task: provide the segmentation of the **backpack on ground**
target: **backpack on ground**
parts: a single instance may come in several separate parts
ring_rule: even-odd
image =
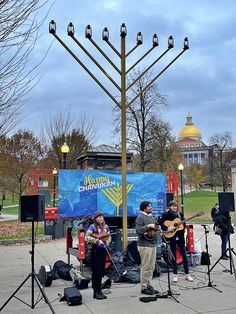
[[[63,261],[59,260],[60,261],[55,262],[54,267],[53,265],[52,276],[53,280],[58,279],[62,279],[71,281],[72,279],[71,275],[70,274],[70,270],[74,267],[71,265],[69,265]]]

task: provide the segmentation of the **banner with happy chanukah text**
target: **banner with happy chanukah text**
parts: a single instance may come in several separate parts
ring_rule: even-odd
[[[103,212],[105,216],[122,216],[122,174],[116,172],[95,170],[91,171],[87,170],[59,170],[59,205],[58,214],[62,217],[88,217],[98,210]],[[139,215],[139,206],[141,201],[146,200],[150,201],[152,204],[154,216],[161,215],[166,207],[166,173],[142,172],[127,173],[127,215],[130,217]]]

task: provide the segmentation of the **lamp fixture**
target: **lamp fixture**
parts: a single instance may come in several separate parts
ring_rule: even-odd
[[[171,35],[168,39],[168,48],[170,49],[174,47],[174,39]]]
[[[90,25],[87,25],[86,29],[85,30],[85,37],[89,39],[93,38],[92,37],[92,29]]]
[[[179,171],[183,171],[184,169],[184,165],[181,163],[179,163],[178,168]]]
[[[107,27],[106,26],[103,30],[102,35],[102,39],[106,41],[110,40],[109,39],[109,31]]]
[[[122,23],[121,27],[120,28],[120,33],[121,37],[125,37],[127,34],[127,29],[125,23]]]
[[[74,26],[71,21],[68,25],[67,30],[68,37],[69,36],[74,36]]]
[[[65,141],[64,143],[61,147],[61,151],[63,154],[67,154],[70,150],[69,147]]]
[[[189,44],[188,37],[185,37],[184,42],[184,50],[190,49],[189,48]]]
[[[137,45],[142,45],[143,43],[143,36],[141,32],[138,32],[137,35],[136,39],[137,43]]]
[[[56,24],[54,20],[51,20],[49,24],[49,33],[52,34],[56,34]]]
[[[153,47],[157,47],[159,44],[158,38],[157,34],[154,34],[152,39],[152,43]]]

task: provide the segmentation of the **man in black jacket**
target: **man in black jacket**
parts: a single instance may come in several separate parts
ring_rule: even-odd
[[[193,281],[193,279],[190,275],[189,272],[187,256],[186,251],[184,234],[185,228],[181,230],[176,231],[176,228],[173,226],[167,227],[165,224],[166,221],[170,222],[176,220],[174,219],[179,218],[181,222],[184,219],[183,214],[178,211],[177,212],[178,207],[178,203],[174,201],[170,201],[168,208],[168,211],[164,213],[163,214],[160,220],[161,227],[163,231],[173,232],[173,236],[169,239],[170,243],[170,248],[172,255],[172,264],[174,276],[172,281],[175,283],[179,282],[178,281],[178,272],[176,258],[176,246],[178,245],[179,248],[183,259],[183,262],[185,274],[185,279],[191,282]]]
[[[141,269],[140,273],[141,293],[148,295],[153,295],[159,292],[153,288],[150,283],[152,279],[155,267],[156,261],[156,253],[157,237],[155,236],[151,239],[147,239],[145,235],[150,229],[155,229],[156,226],[154,217],[152,215],[152,207],[151,203],[147,201],[143,201],[140,205],[141,214],[137,217],[135,225],[136,231],[138,235],[137,248],[141,258]]]

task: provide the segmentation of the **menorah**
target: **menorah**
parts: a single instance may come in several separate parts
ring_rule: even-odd
[[[135,100],[147,90],[182,54],[189,49],[189,44],[187,36],[184,40],[183,50],[156,75],[150,79],[146,86],[133,97],[127,99],[126,95],[134,84],[158,62],[170,49],[174,48],[174,40],[171,35],[168,39],[168,48],[147,67],[143,70],[139,76],[128,85],[126,79],[128,74],[154,49],[159,45],[157,34],[154,34],[152,40],[152,47],[145,52],[142,56],[127,69],[126,60],[139,46],[143,44],[143,36],[141,32],[137,32],[136,42],[135,46],[126,53],[126,43],[127,29],[124,22],[120,27],[120,31],[121,45],[119,50],[113,45],[109,39],[109,31],[107,27],[104,28],[102,34],[102,38],[112,50],[116,56],[120,59],[120,66],[117,66],[112,60],[100,47],[92,37],[92,29],[90,25],[87,25],[85,32],[85,36],[114,69],[120,79],[120,85],[114,80],[94,57],[88,51],[75,36],[74,25],[70,22],[67,28],[67,33],[72,39],[98,68],[101,71],[120,94],[120,101],[104,86],[89,69],[78,57],[64,42],[56,33],[56,24],[53,19],[49,24],[49,31],[79,64],[93,79],[112,100],[121,111],[121,138],[122,160],[122,205],[123,213],[122,217],[123,239],[123,244],[124,252],[127,248],[127,178],[127,149],[126,144],[127,140],[126,127],[126,114],[127,108],[131,106]]]

